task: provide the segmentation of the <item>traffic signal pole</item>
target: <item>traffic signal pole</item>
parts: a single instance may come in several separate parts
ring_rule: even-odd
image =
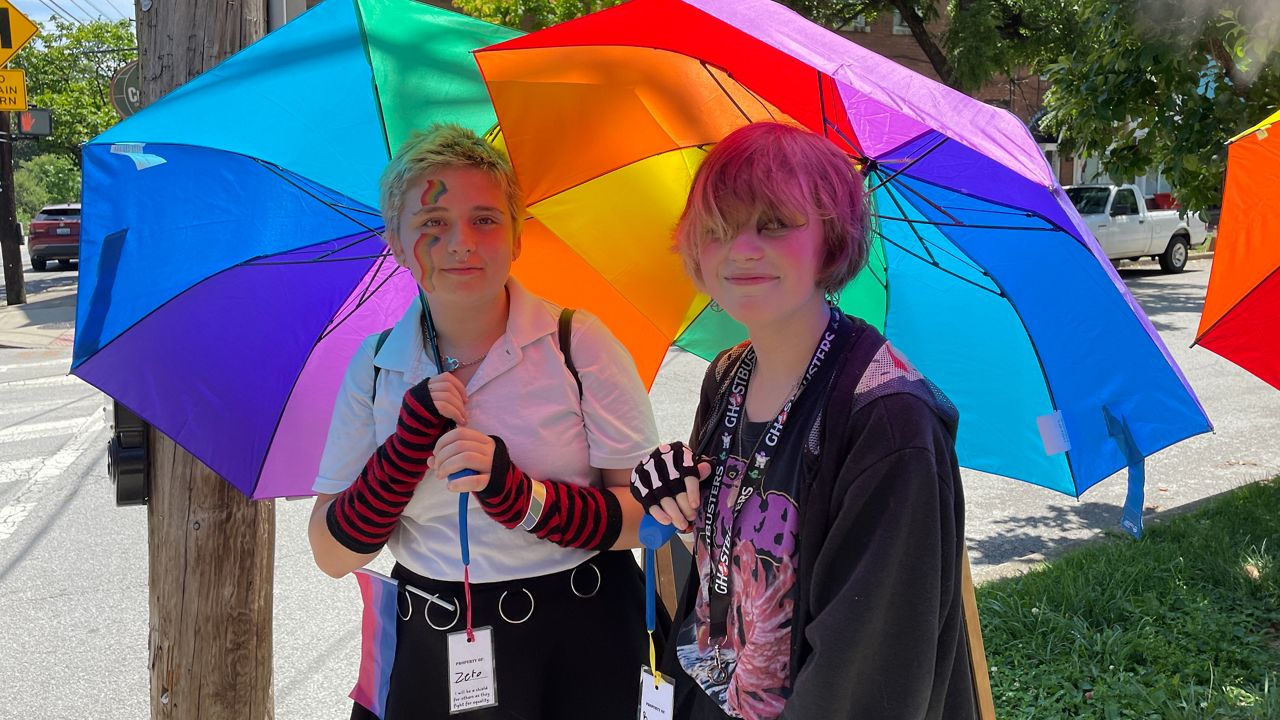
[[[3,258],[6,304],[12,306],[26,303],[25,281],[22,267],[20,246],[22,235],[16,219],[16,201],[13,189],[12,137],[9,112],[0,112],[0,254]]]

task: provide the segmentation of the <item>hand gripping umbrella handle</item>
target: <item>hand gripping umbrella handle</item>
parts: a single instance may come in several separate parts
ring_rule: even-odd
[[[647,513],[642,520],[639,531],[639,538],[646,549],[655,550],[666,544],[676,534],[677,530],[673,525],[661,523]]]
[[[651,668],[656,662],[653,651],[652,635],[656,624],[656,602],[655,551],[670,541],[677,531],[673,525],[660,523],[647,513],[642,519],[639,531],[639,538],[645,547],[644,554],[646,614],[646,624],[650,639]],[[653,668],[656,676],[656,667]]]

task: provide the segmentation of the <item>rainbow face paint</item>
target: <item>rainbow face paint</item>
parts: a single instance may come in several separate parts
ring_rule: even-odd
[[[426,207],[436,205],[440,200],[448,191],[446,184],[441,180],[435,179],[428,179],[420,198],[421,206]]]
[[[417,262],[417,280],[421,286],[428,290],[434,289],[427,282],[431,266],[430,251],[431,247],[441,240],[440,236],[424,232],[418,236],[413,247],[413,255]]]

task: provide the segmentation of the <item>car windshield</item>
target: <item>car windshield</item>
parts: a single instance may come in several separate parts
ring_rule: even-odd
[[[45,208],[39,212],[35,219],[40,220],[59,221],[80,220],[81,210],[78,208]]]
[[[1066,194],[1081,215],[1105,213],[1106,205],[1110,192],[1109,188],[1103,187],[1074,187],[1066,190]]]

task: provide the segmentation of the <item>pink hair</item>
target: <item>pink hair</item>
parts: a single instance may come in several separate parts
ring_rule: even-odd
[[[822,221],[825,247],[817,282],[828,294],[838,292],[866,263],[868,253],[867,228],[868,211],[862,177],[848,157],[825,139],[802,128],[771,122],[751,123],[729,134],[712,149],[696,172],[684,212],[675,230],[676,246],[691,277],[702,282],[698,257],[702,242],[727,242],[761,217],[779,219],[792,226],[806,222],[811,210]]]

